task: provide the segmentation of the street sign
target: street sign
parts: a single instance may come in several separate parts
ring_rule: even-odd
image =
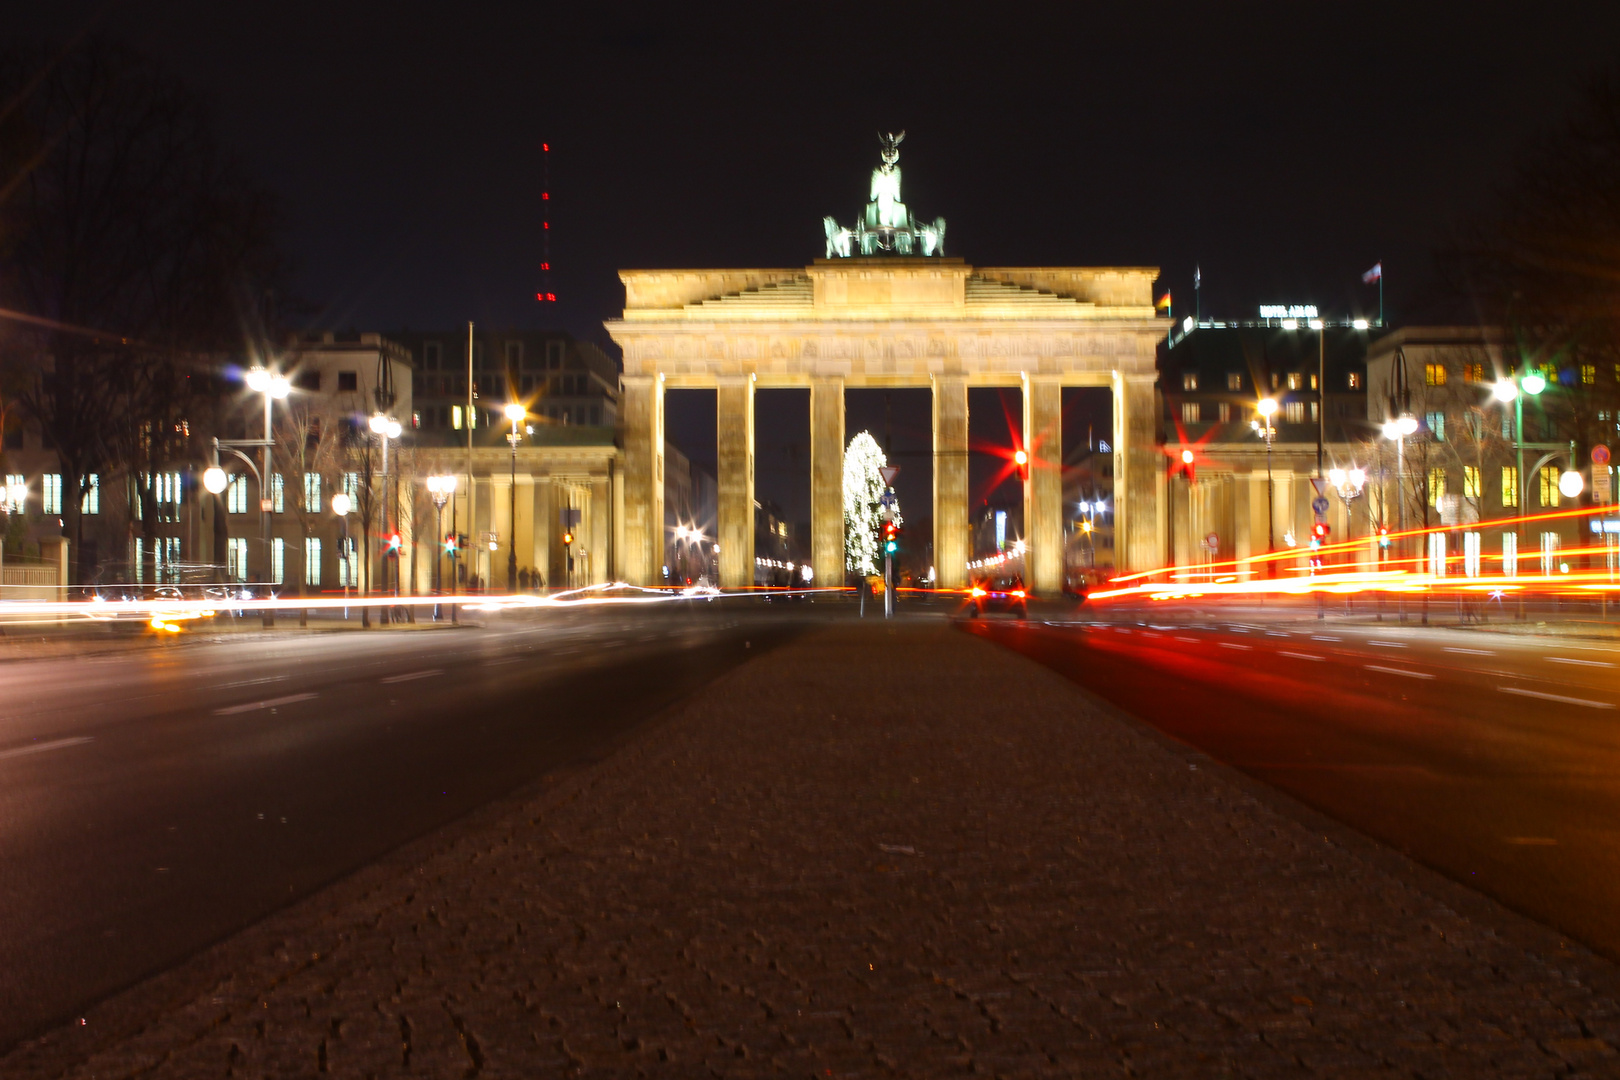
[[[882,466],[879,470],[881,476],[886,486],[891,485],[900,470],[900,466]]]
[[[1606,445],[1596,445],[1591,451],[1591,459],[1593,463],[1600,465],[1605,465],[1609,463],[1610,459],[1610,452]]]
[[[1205,537],[1205,546],[1212,551],[1217,550],[1219,545],[1218,533],[1212,532]]]
[[[897,500],[895,495],[890,491],[885,490],[880,497],[880,506],[887,508],[894,506]]]
[[[273,506],[273,501],[267,498],[260,500],[260,504],[261,512],[267,513],[272,512]]]
[[[1311,478],[1310,482],[1318,497],[1325,497],[1328,481],[1322,478]]]
[[[1329,503],[1328,499],[1319,495],[1311,501],[1311,508],[1315,514],[1322,515],[1328,511],[1329,507]]]

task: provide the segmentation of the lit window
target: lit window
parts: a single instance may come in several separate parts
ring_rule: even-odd
[[[463,411],[460,405],[451,406],[451,427],[455,430],[461,430],[463,425]]]
[[[1318,375],[1314,373],[1309,376],[1309,384],[1311,390],[1318,390]]]
[[[1481,498],[1481,471],[1478,467],[1470,466],[1465,466],[1463,470],[1463,494],[1465,498],[1477,499]]]
[[[1286,423],[1303,423],[1305,419],[1305,403],[1301,401],[1289,401],[1284,404],[1284,418]]]
[[[1184,423],[1196,423],[1200,422],[1201,412],[1199,403],[1193,402],[1187,402],[1181,404],[1181,418]]]
[[[1242,374],[1235,372],[1229,372],[1227,375],[1227,389],[1233,391],[1240,391],[1242,388]]]
[[[1556,572],[1557,568],[1560,539],[1558,532],[1546,531],[1541,534],[1541,565],[1543,575],[1550,576]]]
[[[1558,487],[1559,469],[1555,466],[1544,466],[1539,472],[1540,504],[1544,507],[1555,507],[1559,505],[1560,492]]]
[[[62,474],[43,474],[42,479],[42,511],[46,514],[62,514]]]
[[[1224,423],[1231,421],[1232,407],[1230,402],[1221,402],[1218,404],[1219,420]]]
[[[1198,377],[1196,373],[1184,373],[1182,376],[1182,387],[1184,391],[1196,391],[1198,388]]]
[[[244,582],[248,580],[248,569],[247,565],[248,551],[248,541],[244,538],[229,538],[227,544],[226,557],[228,577],[233,581]]]
[[[85,481],[85,488],[81,501],[81,512],[86,515],[99,515],[99,474],[86,474]]]
[[[1444,467],[1434,467],[1429,470],[1428,479],[1428,501],[1437,507],[1446,494],[1446,473]]]
[[[1435,440],[1442,442],[1445,438],[1445,417],[1443,412],[1432,411],[1425,414],[1425,424]]]
[[[226,491],[226,504],[227,512],[231,514],[245,514],[247,510],[248,499],[247,492],[247,478],[245,474],[231,475]]]
[[[306,537],[304,545],[305,573],[305,585],[319,586],[321,582],[321,539],[313,537]]]
[[[1360,372],[1350,372],[1347,376],[1347,384],[1349,389],[1360,389],[1362,385],[1362,377]]]
[[[1319,421],[1319,403],[1312,400],[1309,404],[1310,417],[1313,423]]]
[[[1596,381],[1596,370],[1595,365],[1589,364],[1584,364],[1580,366],[1580,380],[1583,385],[1594,385]]]
[[[271,476],[271,489],[272,511],[276,513],[285,513],[285,492],[284,475],[277,473]]]
[[[1425,381],[1427,386],[1443,386],[1447,384],[1447,371],[1444,365],[1439,363],[1430,363],[1425,365]]]
[[[1463,365],[1463,377],[1466,381],[1479,382],[1484,381],[1484,372],[1483,365],[1479,363],[1469,363]]]
[[[356,544],[354,538],[350,537],[340,541],[339,580],[338,584],[342,587],[357,587],[359,583],[358,576],[358,561]]]
[[[1303,384],[1303,376],[1297,372],[1292,372],[1287,374],[1287,388],[1290,390],[1298,390],[1302,388]]]
[[[322,502],[322,476],[317,472],[306,472],[304,476],[304,509],[306,513],[320,513]]]
[[[1518,475],[1517,468],[1512,466],[1502,467],[1501,474],[1501,500],[1503,508],[1516,508],[1518,504]]]
[[[343,491],[351,498],[351,505],[357,505],[359,497],[359,472],[345,472],[343,480]]]
[[[284,538],[273,538],[272,544],[271,575],[271,583],[279,585],[284,582],[285,544]]]
[[[6,483],[9,490],[6,505],[6,511],[12,513],[20,512],[24,509],[26,498],[26,489],[27,485],[26,476],[22,474],[6,474]]]

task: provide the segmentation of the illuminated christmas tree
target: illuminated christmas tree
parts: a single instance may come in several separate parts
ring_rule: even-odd
[[[844,456],[843,497],[846,571],[863,576],[879,573],[882,561],[880,552],[881,498],[885,487],[879,470],[887,464],[886,456],[872,436],[863,431],[851,440]],[[894,520],[897,527],[902,523],[897,502],[894,507]]]

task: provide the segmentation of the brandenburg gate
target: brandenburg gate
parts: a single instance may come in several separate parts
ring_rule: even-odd
[[[966,582],[969,553],[968,388],[1017,386],[1023,393],[1023,442],[1030,456],[1024,495],[1027,582],[1037,594],[1056,595],[1063,585],[1061,393],[1066,385],[1112,389],[1116,558],[1122,569],[1146,569],[1163,564],[1163,458],[1155,440],[1155,349],[1168,324],[1155,317],[1152,293],[1157,268],[980,268],[943,255],[945,223],[919,224],[899,200],[898,142],[903,135],[884,138],[883,165],[873,173],[873,198],[853,230],[826,219],[827,256],[804,268],[620,271],[627,297],[622,317],[605,324],[624,354],[620,413],[624,427],[623,579],[640,585],[660,582],[664,548],[663,465],[665,392],[682,387],[717,391],[719,584],[746,588],[754,573],[754,394],[769,387],[810,389],[812,562],[819,584],[841,583],[844,563],[842,480],[846,388],[928,388],[933,392],[934,560],[939,587],[959,587]]]

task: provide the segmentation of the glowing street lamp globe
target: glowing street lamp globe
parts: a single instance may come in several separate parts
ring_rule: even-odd
[[[504,414],[509,421],[516,423],[522,421],[527,414],[526,408],[522,403],[513,402],[507,404],[504,408]]]
[[[203,486],[209,493],[217,495],[224,491],[228,485],[228,477],[224,470],[217,465],[207,468],[203,475]]]
[[[1546,379],[1538,373],[1532,373],[1524,376],[1521,381],[1521,386],[1524,392],[1531,396],[1538,396],[1546,387]]]
[[[380,435],[386,433],[388,426],[389,418],[379,411],[369,419],[369,426],[372,431]]]
[[[352,499],[346,492],[338,492],[331,497],[331,510],[340,517],[346,517],[352,508]]]
[[[245,380],[248,387],[253,391],[262,393],[268,390],[270,385],[270,373],[261,366],[255,366],[246,373]]]
[[[1584,488],[1584,481],[1582,475],[1577,471],[1569,470],[1563,472],[1559,478],[1558,487],[1561,494],[1567,498],[1574,498],[1581,494]]]
[[[1263,417],[1268,419],[1276,413],[1279,407],[1277,401],[1273,398],[1268,397],[1260,400],[1256,406],[1257,412]]]
[[[1518,387],[1512,379],[1500,379],[1493,385],[1492,394],[1496,400],[1504,402],[1512,402],[1518,395]]]

